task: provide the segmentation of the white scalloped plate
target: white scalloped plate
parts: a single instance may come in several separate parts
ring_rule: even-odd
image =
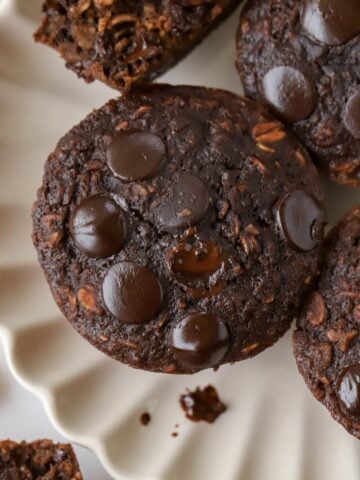
[[[21,383],[40,397],[50,418],[59,431],[73,441],[91,448],[99,457],[110,474],[117,479],[160,480],[290,480],[339,480],[360,480],[360,444],[346,433],[310,395],[297,372],[291,353],[290,334],[286,335],[277,345],[251,361],[221,368],[218,372],[208,371],[189,377],[172,377],[141,372],[123,366],[107,358],[89,345],[61,318],[40,270],[31,241],[30,208],[42,175],[43,163],[59,138],[93,108],[100,106],[116,93],[100,84],[86,85],[65,68],[55,52],[33,43],[31,35],[39,18],[40,0],[0,0],[0,333],[11,370]],[[175,83],[205,84],[241,91],[234,67],[234,34],[238,19],[236,14],[163,79]],[[213,425],[193,424],[185,419],[178,405],[178,397],[186,388],[210,383],[216,386],[230,409]],[[359,200],[359,191],[332,186],[328,190],[328,215],[334,220]],[[138,420],[143,411],[151,412],[152,422],[145,429]],[[179,437],[173,438],[171,433],[178,422]]]

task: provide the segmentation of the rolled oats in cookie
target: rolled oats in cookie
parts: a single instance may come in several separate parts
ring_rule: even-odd
[[[241,15],[237,36],[237,66],[246,94],[268,106],[278,118],[284,121],[311,153],[315,161],[326,170],[334,181],[351,186],[360,186],[360,2],[356,0],[279,0],[249,0]]]
[[[334,418],[350,433],[360,439],[360,322],[360,206],[351,211],[332,231],[326,241],[325,248],[325,263],[316,288],[309,298],[299,319],[293,336],[294,352],[298,367],[307,385],[316,398],[324,404]]]
[[[242,0],[83,0],[43,0],[43,17],[41,25],[35,35],[35,40],[55,49],[64,59],[67,67],[88,82],[99,80],[121,91],[127,91],[137,84],[142,84],[150,81],[166,71],[183,57],[240,4]]]
[[[77,331],[96,347],[110,356],[133,367],[168,373],[190,373],[253,356],[274,343],[286,332],[318,270],[321,256],[324,221],[321,190],[317,173],[307,153],[295,138],[257,104],[229,92],[201,87],[154,85],[136,90],[94,112],[62,138],[46,163],[44,177],[33,212],[33,237],[40,262],[59,307]]]
[[[11,440],[0,440],[0,479],[6,480],[83,480],[75,453],[71,445],[62,443],[54,443],[50,440],[45,439],[29,442],[23,441],[19,443]]]

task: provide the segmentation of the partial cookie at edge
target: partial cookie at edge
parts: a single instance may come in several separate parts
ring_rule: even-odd
[[[346,216],[330,234],[326,244],[325,264],[316,289],[310,297],[297,324],[297,328],[293,335],[294,353],[299,370],[313,395],[327,407],[333,417],[350,433],[360,439],[360,311],[360,207],[357,207]]]

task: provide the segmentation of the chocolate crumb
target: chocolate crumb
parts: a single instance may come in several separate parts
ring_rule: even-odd
[[[186,417],[194,422],[205,421],[212,424],[222,413],[226,411],[226,406],[220,399],[216,390],[212,385],[209,385],[203,389],[198,387],[193,391],[188,390],[187,393],[180,396],[180,404],[185,413]]]
[[[140,421],[143,426],[147,426],[150,423],[151,419],[151,415],[147,412],[143,412],[140,417]]]

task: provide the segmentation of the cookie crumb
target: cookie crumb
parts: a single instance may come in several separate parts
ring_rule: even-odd
[[[220,399],[216,390],[212,385],[209,385],[203,389],[198,387],[193,391],[188,390],[187,393],[180,396],[180,404],[185,413],[186,417],[193,422],[205,421],[209,423],[214,423],[219,416],[226,411],[227,407]]]
[[[143,426],[147,426],[151,421],[151,415],[147,412],[145,412],[141,414],[140,418],[140,422]]]

